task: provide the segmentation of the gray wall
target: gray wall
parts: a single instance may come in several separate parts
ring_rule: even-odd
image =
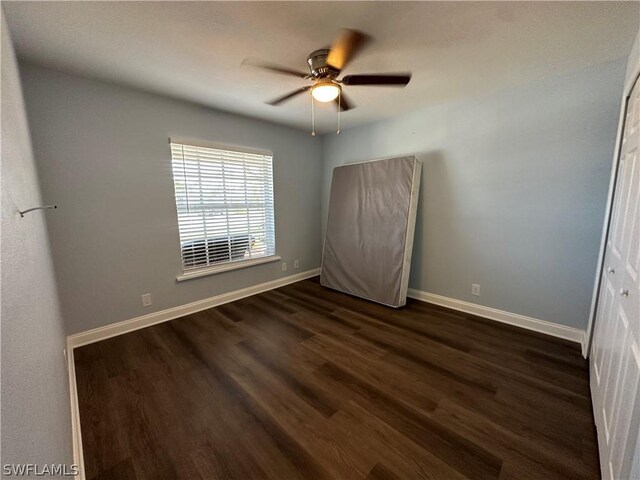
[[[63,313],[69,333],[79,332],[187,303],[318,267],[320,260],[320,216],[321,141],[298,130],[225,113],[131,89],[23,64],[21,68],[35,155],[42,180],[42,190],[47,201],[58,203],[59,209],[47,218]],[[282,273],[280,263],[276,262],[177,283],[175,278],[181,271],[178,230],[168,140],[173,135],[273,151],[276,222],[276,249],[290,269]],[[142,308],[140,295],[152,293],[153,306]],[[293,270],[293,259],[300,259],[300,269]]]
[[[1,69],[1,134],[2,138],[1,159],[2,218],[1,241],[1,369],[2,382],[1,399],[1,434],[2,463],[72,463],[68,380],[63,351],[65,344],[64,330],[56,294],[56,289],[43,212],[34,212],[21,219],[18,210],[40,205],[41,201],[35,164],[33,159],[17,67],[9,32],[2,12]]]
[[[317,219],[321,210],[324,225],[332,167],[349,162],[414,153],[424,159],[423,180],[410,287],[579,328],[586,326],[617,121],[619,95],[624,77],[624,60],[454,103],[427,108],[402,117],[325,136],[319,141],[301,131],[212,110],[158,96],[25,64],[21,65],[35,152],[46,198],[61,206],[48,220],[62,307],[69,334],[157,311],[319,266],[322,234]],[[290,266],[284,273],[277,262],[176,284],[175,277],[180,271],[179,245],[167,140],[172,135],[274,150],[277,251]],[[143,309],[139,298],[144,292],[153,294],[154,306]],[[470,296],[470,283],[481,283],[482,297]],[[300,259],[300,270],[292,271],[293,259]]]
[[[582,329],[587,325],[619,111],[619,100],[625,73],[625,61],[621,60],[533,83],[422,110],[395,119],[346,130],[339,136],[328,134],[323,137],[323,159],[322,218],[324,227],[333,167],[347,163],[397,155],[414,154],[423,159],[423,175],[410,282],[412,288]],[[481,297],[471,296],[471,283],[481,284]]]

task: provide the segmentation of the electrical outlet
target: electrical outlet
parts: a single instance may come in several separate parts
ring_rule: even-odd
[[[282,272],[287,271],[287,264],[286,262],[282,262],[281,266]]]
[[[152,305],[152,299],[151,294],[145,294],[141,296],[142,302],[143,307],[146,307]]]
[[[299,260],[295,259],[297,260],[294,260],[294,264],[293,265],[294,269],[298,269],[299,267]]]
[[[472,284],[472,292],[471,290],[472,295],[476,296],[480,296],[480,285],[478,284]]]

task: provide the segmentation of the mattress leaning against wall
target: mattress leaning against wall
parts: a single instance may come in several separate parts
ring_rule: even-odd
[[[337,166],[333,171],[327,224],[323,252],[320,282],[323,286],[393,307],[400,307],[406,305],[406,299],[422,162],[413,156],[406,156],[388,159]]]

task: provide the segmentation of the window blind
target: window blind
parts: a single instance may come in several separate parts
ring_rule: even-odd
[[[183,272],[211,266],[275,255],[275,240],[272,161],[271,155],[171,143],[172,167],[179,227]]]

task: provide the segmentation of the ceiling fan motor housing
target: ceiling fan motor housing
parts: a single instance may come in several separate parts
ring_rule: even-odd
[[[336,78],[339,73],[339,71],[328,65],[327,60],[329,52],[329,49],[321,49],[313,52],[308,56],[307,60],[311,73],[315,78],[328,77]]]

